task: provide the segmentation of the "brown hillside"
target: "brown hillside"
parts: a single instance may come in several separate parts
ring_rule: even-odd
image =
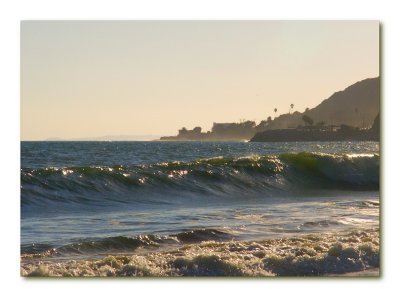
[[[372,126],[374,120],[379,112],[380,106],[380,77],[364,79],[348,87],[344,90],[335,93],[327,99],[323,101],[317,106],[304,113],[296,112],[291,115],[285,114],[280,116],[269,125],[269,129],[282,129],[294,127],[305,124],[302,119],[303,115],[307,115],[313,119],[315,124],[322,121],[329,125],[337,125],[344,124],[359,127],[368,127]]]

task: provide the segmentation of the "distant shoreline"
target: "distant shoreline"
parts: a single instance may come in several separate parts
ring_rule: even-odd
[[[361,80],[340,91],[336,92],[312,109],[306,108],[305,112],[293,111],[293,103],[290,112],[277,116],[277,109],[273,110],[276,114],[274,119],[270,116],[258,123],[249,120],[229,123],[214,122],[210,131],[203,132],[200,126],[189,129],[182,127],[175,136],[163,136],[159,140],[172,141],[178,140],[211,141],[222,141],[227,140],[240,141],[245,138],[251,141],[270,142],[311,141],[379,141],[379,115],[380,93],[380,77]]]
[[[374,129],[364,130],[358,130],[352,129],[346,126],[346,128],[342,128],[336,131],[313,130],[297,129],[291,129],[269,130],[257,133],[255,135],[249,142],[275,142],[280,141],[284,142],[315,141],[320,141],[318,142],[327,141],[379,141],[379,130]]]

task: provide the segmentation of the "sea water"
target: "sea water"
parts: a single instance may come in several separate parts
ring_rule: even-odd
[[[292,275],[309,275],[362,270],[379,264],[379,169],[380,165],[379,142],[308,142],[286,143],[212,142],[155,142],[21,142],[21,255],[22,275],[46,274],[55,275]],[[66,268],[71,260],[83,261],[73,270]],[[44,260],[53,273],[40,271]],[[351,253],[359,255],[352,262],[345,256]],[[110,254],[115,267],[103,259]],[[299,265],[304,254],[308,256],[303,266]],[[296,254],[301,246],[306,252]]]

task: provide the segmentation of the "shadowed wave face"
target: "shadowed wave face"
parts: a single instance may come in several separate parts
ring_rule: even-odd
[[[140,235],[133,237],[119,236],[103,238],[91,238],[81,239],[75,242],[59,246],[47,244],[27,244],[21,246],[21,253],[26,256],[30,255],[45,256],[63,256],[73,254],[98,253],[103,252],[110,252],[133,251],[140,247],[157,247],[161,245],[172,245],[198,243],[211,240],[216,241],[227,241],[232,239],[235,237],[228,233],[213,229],[195,229],[169,235],[156,235],[150,234],[144,235]]]
[[[375,154],[352,155],[348,154],[328,154],[304,152],[300,153],[286,153],[278,155],[240,157],[219,157],[207,159],[198,159],[191,162],[169,162],[143,165],[119,166],[92,166],[29,168],[21,168],[21,189],[22,211],[36,205],[67,204],[76,205],[85,204],[108,207],[116,203],[130,204],[135,203],[161,203],[172,204],[192,199],[245,199],[249,197],[259,197],[263,198],[285,196],[290,196],[309,190],[379,190],[379,156]]]
[[[323,274],[338,271],[357,271],[369,266],[379,267],[379,170],[380,164],[379,143],[373,142],[257,143],[143,142],[21,142],[21,275],[145,275],[248,275],[261,274],[292,275]],[[71,259],[76,260],[77,267],[62,266]],[[38,263],[43,260],[51,262],[44,271]],[[339,239],[343,245],[335,245]]]

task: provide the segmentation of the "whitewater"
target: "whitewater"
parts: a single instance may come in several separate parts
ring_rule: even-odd
[[[380,156],[378,142],[307,142],[285,143],[209,142],[21,142],[21,276],[261,276],[284,275],[329,275],[379,268]]]

